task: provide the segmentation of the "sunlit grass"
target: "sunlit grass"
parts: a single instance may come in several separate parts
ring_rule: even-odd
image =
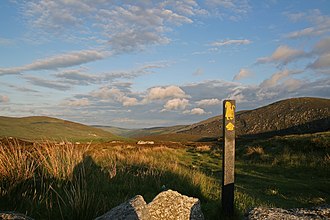
[[[83,145],[76,145],[69,143],[60,145],[47,141],[28,146],[21,145],[16,141],[11,140],[0,144],[0,209],[5,210],[14,210],[19,211],[37,219],[92,219],[104,213],[113,207],[140,193],[148,203],[160,192],[165,189],[172,189],[186,195],[196,197],[201,200],[202,208],[206,219],[220,219],[224,217],[221,211],[221,146],[210,144],[203,144],[181,148],[162,145],[148,146],[136,146],[132,144],[123,144],[117,145],[102,143]],[[296,207],[317,205],[329,202],[330,194],[325,192],[330,187],[329,166],[329,136],[316,135],[306,136],[297,136],[277,137],[270,139],[246,141],[238,140],[236,153],[235,210],[235,218],[240,219],[246,211],[255,206]]]
[[[37,162],[32,159],[32,153],[24,146],[19,145],[17,141],[13,140],[13,141],[6,144],[0,142],[0,179],[1,183],[6,182],[9,184],[13,184],[33,177],[37,166]]]
[[[37,144],[35,144],[34,149],[35,161],[38,162],[40,167],[46,176],[50,178],[55,178],[61,180],[71,179],[74,169],[82,160],[84,155],[87,151],[90,145],[75,145],[71,143],[57,144],[47,141]]]

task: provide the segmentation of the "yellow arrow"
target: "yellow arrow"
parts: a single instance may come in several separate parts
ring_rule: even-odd
[[[227,130],[232,131],[233,131],[235,126],[230,122],[226,125]]]

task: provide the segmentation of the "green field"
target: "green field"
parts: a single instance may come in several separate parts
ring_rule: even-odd
[[[21,139],[30,141],[47,140],[58,140],[56,141],[66,140],[83,142],[92,141],[96,141],[101,142],[115,140],[126,140],[126,139],[115,135],[111,133],[106,131],[81,124],[54,118],[39,116],[28,117],[18,118],[6,117],[0,116],[0,137],[13,137]]]
[[[91,219],[104,213],[124,201],[138,194],[142,195],[148,203],[165,187],[189,196],[197,197],[201,200],[202,208],[206,219],[225,219],[220,207],[221,181],[222,147],[220,143],[194,143],[190,145],[182,146],[168,144],[149,146],[140,146],[132,144],[120,144],[100,143],[89,145],[70,145],[60,146],[53,143],[39,143],[32,146],[22,146],[9,140],[9,143],[2,143],[0,149],[0,210],[15,210],[28,215],[36,219]],[[313,134],[297,135],[258,139],[238,139],[236,148],[235,193],[235,219],[241,219],[246,211],[255,206],[264,206],[288,208],[297,207],[309,207],[329,203],[330,197],[330,172],[330,132]]]

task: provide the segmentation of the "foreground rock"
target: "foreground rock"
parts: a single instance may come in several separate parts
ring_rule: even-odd
[[[330,205],[325,205],[327,206],[323,206],[311,208],[307,209],[308,208],[296,209],[287,209],[289,210],[278,208],[264,208],[260,207],[252,209],[248,214],[247,219],[250,220],[262,220],[260,219],[275,220],[281,219],[290,220],[323,220],[330,219]]]
[[[0,210],[0,219],[3,220],[33,220],[33,219],[27,216],[26,216],[23,214],[12,212],[1,212]]]
[[[95,219],[96,220],[118,219],[119,220],[131,220],[140,219],[144,216],[148,216],[148,212],[146,211],[146,207],[147,205],[142,196],[138,195],[133,198],[127,201],[112,209],[108,212],[101,216]]]
[[[138,195],[128,201],[123,203],[101,216],[95,219],[98,220],[110,220],[115,219],[122,220],[126,219],[131,220],[159,220],[164,219],[169,220],[173,219],[188,220],[203,220],[204,218],[200,205],[200,201],[196,198],[185,196],[175,191],[167,190],[159,194],[147,205],[142,196]]]

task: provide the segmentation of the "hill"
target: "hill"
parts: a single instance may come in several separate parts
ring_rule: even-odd
[[[123,139],[109,132],[100,129],[77,123],[73,122],[49,117],[39,116],[17,118],[0,116],[0,137],[13,137],[21,139],[30,140],[50,139],[59,140],[83,141],[100,140],[106,140]]]
[[[312,98],[293,98],[276,102],[269,105],[252,110],[240,111],[236,113],[236,134],[239,136],[244,136],[267,135],[271,136],[275,135],[292,134],[300,134],[326,131],[330,130],[330,99]],[[180,140],[195,140],[202,141],[213,140],[222,136],[222,114],[197,123],[185,126],[178,126],[173,131],[172,127],[167,129],[163,128],[163,132],[159,132],[153,135],[152,132],[160,129],[149,129],[149,133],[143,137],[140,136],[141,139],[154,139],[165,140],[168,138]],[[166,132],[169,130],[173,132]]]
[[[159,135],[170,134],[172,135],[187,125],[181,125],[166,127],[157,127],[138,129],[131,129],[121,128],[110,126],[106,126],[94,125],[93,127],[102,129],[106,131],[110,132],[116,135],[126,137],[132,137],[130,138],[148,136]]]

